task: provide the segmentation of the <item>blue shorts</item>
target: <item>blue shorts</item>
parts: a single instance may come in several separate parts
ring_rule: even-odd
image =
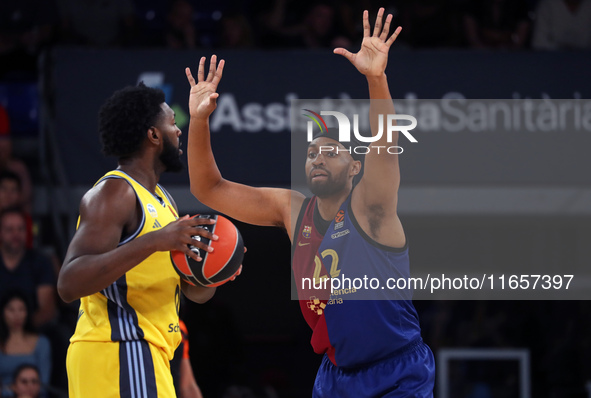
[[[401,351],[390,357],[360,368],[343,368],[335,366],[325,354],[317,375],[313,392],[313,398],[345,397],[358,398],[380,397],[397,398],[407,397],[432,398],[435,379],[435,363],[433,355],[429,347],[420,340],[417,340],[404,347]]]

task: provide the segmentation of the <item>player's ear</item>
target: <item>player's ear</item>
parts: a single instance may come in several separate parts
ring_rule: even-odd
[[[351,174],[354,176],[359,174],[361,170],[361,163],[359,160],[355,160],[352,165]]]
[[[157,145],[160,143],[161,139],[161,133],[156,127],[152,126],[147,131],[147,137],[149,141]]]

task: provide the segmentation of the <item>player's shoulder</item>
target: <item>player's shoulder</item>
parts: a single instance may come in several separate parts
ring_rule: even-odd
[[[306,196],[299,192],[294,190],[292,190],[290,194],[290,218],[295,221],[297,219],[302,207],[306,200]],[[291,223],[294,224],[296,223]]]
[[[122,178],[106,178],[101,180],[94,186],[85,193],[81,201],[80,206],[81,212],[84,210],[90,211],[104,209],[112,209],[109,211],[115,211],[118,209],[127,211],[136,205],[136,194],[129,182]]]
[[[290,195],[292,208],[296,208],[299,212],[299,210],[306,199],[306,196],[301,193],[301,192],[293,190],[291,190]]]

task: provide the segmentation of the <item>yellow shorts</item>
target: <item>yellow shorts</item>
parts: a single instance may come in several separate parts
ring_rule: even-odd
[[[70,344],[68,351],[66,363],[70,398],[172,398],[176,397],[168,359],[165,353],[156,347],[143,340],[141,341],[115,342],[75,342]]]

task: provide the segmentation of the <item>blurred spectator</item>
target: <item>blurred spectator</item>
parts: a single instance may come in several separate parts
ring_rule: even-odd
[[[195,379],[190,359],[189,350],[189,342],[188,331],[185,324],[182,319],[179,321],[179,325],[182,336],[181,344],[176,349],[173,360],[171,362],[171,370],[173,377],[174,383],[178,398],[203,398],[201,391]]]
[[[11,289],[20,289],[26,296],[32,309],[31,317],[35,326],[40,327],[53,320],[57,314],[56,301],[55,275],[49,259],[34,250],[27,250],[26,245],[26,217],[20,209],[12,208],[3,211],[0,215],[0,292],[5,292]]]
[[[42,383],[48,386],[51,372],[51,350],[49,341],[45,336],[37,334],[33,326],[26,295],[18,291],[13,291],[4,295],[0,303],[1,314],[0,321],[0,376],[4,389],[12,384],[13,379],[16,369],[22,364],[33,364],[38,367]]]
[[[351,43],[349,39],[340,34],[337,29],[337,23],[335,15],[335,7],[327,3],[320,3],[313,6],[310,11],[306,16],[304,20],[304,30],[302,34],[304,45],[308,48],[318,48],[322,47],[326,48],[343,47],[350,47]]]
[[[191,49],[196,47],[196,32],[193,20],[193,6],[186,0],[174,0],[166,19],[165,38],[167,47],[177,49]]]
[[[81,45],[104,46],[122,46],[132,44],[135,37],[135,17],[133,4],[131,0],[58,0],[62,21],[62,40],[67,43]]]
[[[469,45],[474,48],[507,49],[517,49],[522,48],[526,45],[531,27],[528,15],[527,3],[523,0],[476,0],[469,3],[467,11],[464,17],[464,28],[467,40]]]
[[[537,8],[535,25],[532,43],[532,47],[536,49],[548,50],[567,49],[587,49],[591,48],[591,0],[541,0]]]
[[[12,143],[10,135],[10,123],[8,115],[4,107],[0,106],[0,171],[9,170],[17,174],[20,178],[22,189],[22,199],[23,205],[26,211],[31,211],[32,191],[32,184],[28,168],[22,161],[13,157],[12,150]]]
[[[264,5],[262,1],[259,5],[259,27],[261,40],[261,44],[266,47],[291,47],[295,46],[294,39],[302,30],[301,23],[306,9],[309,5],[307,1],[283,0],[268,0]]]
[[[340,0],[336,5],[336,18],[339,24],[339,28],[344,36],[348,38],[352,41],[357,41],[361,42],[363,34],[363,30],[362,21],[359,17],[365,9],[374,10],[378,10],[366,1],[348,0]],[[391,4],[386,7],[386,13],[392,13],[394,17],[393,24],[399,23],[398,19],[400,12]],[[377,7],[384,6],[380,2]]]
[[[436,0],[419,0],[415,1],[410,1],[403,13],[402,24],[404,31],[404,38],[412,47],[417,48],[454,47],[460,45],[460,23],[459,12],[453,3]]]
[[[35,365],[29,364],[23,364],[16,369],[11,387],[15,398],[36,398],[40,397],[41,391],[41,383],[39,370]]]
[[[253,38],[252,28],[249,21],[243,14],[235,13],[227,13],[222,17],[221,24],[221,47],[228,48],[248,48],[253,47],[254,43]]]
[[[33,230],[33,221],[31,215],[24,210],[24,205],[22,187],[22,182],[17,174],[7,170],[8,171],[0,171],[0,212],[10,208],[20,208],[23,212],[26,218],[26,228],[27,236],[26,245],[27,249],[32,249],[34,237]]]
[[[32,72],[36,70],[36,57],[45,46],[53,42],[55,35],[55,28],[58,22],[55,4],[53,0],[42,1],[30,0],[1,0],[0,5],[0,77],[9,72],[21,74],[25,71]]]
[[[261,20],[265,30],[262,33],[262,41],[264,45],[276,47],[298,47],[317,48],[350,47],[351,41],[344,33],[343,22],[339,19],[342,15],[331,3],[319,2],[307,2],[303,1],[297,2],[286,0],[276,0],[268,10],[261,12]]]

